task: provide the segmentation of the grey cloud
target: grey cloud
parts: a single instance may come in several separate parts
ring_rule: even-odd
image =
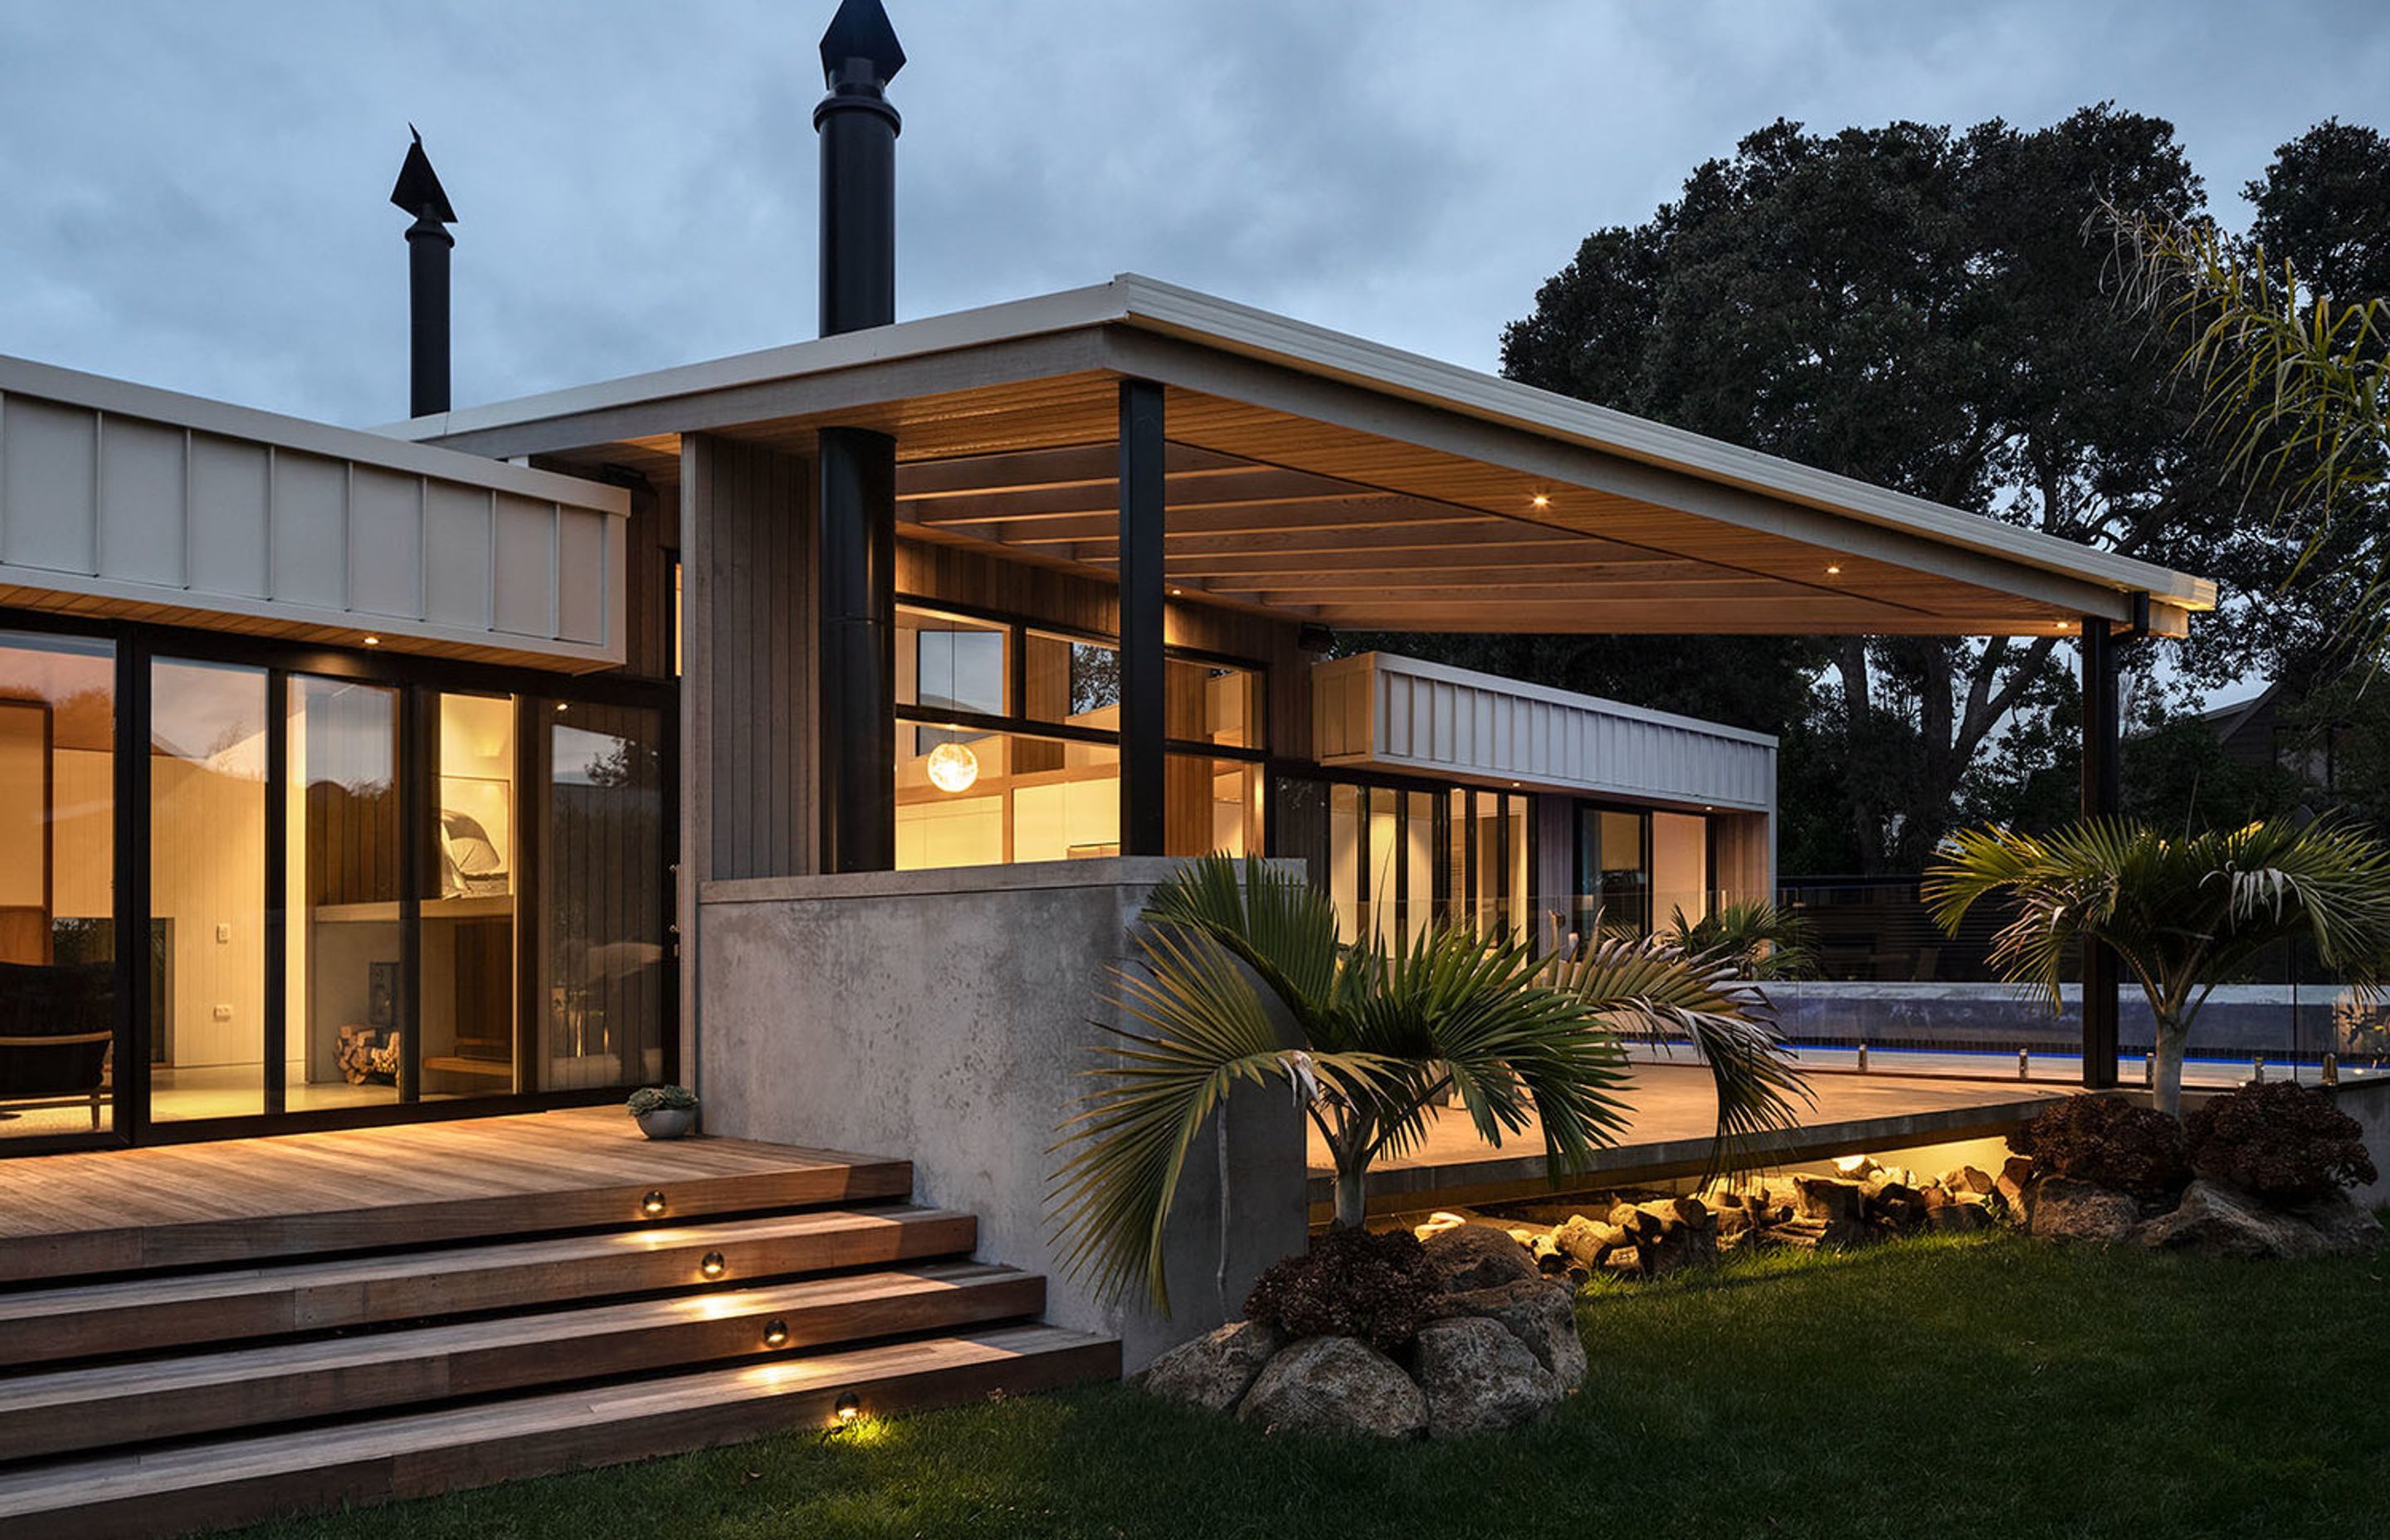
[[[2176,120],[2225,215],[2275,145],[2331,112],[2366,119],[2390,58],[2390,29],[2370,5],[2271,6],[2262,29],[2219,0],[2149,8],[2048,0],[1967,8],[1804,0],[1764,5],[1526,0],[890,0],[913,61],[902,78],[900,309],[917,315],[1141,271],[1477,366],[1590,228],[1644,218],[1697,161],[1780,114],[1827,126],[1904,118],[2041,122],[2103,96]],[[222,0],[206,6],[116,1],[0,7],[0,351],[349,423],[391,418],[403,399],[404,219],[383,202],[411,120],[421,126],[457,208],[457,394],[483,400],[791,340],[813,329],[815,37],[831,7],[774,1],[338,4]]]

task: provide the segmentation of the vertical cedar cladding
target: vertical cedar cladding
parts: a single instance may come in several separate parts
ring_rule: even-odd
[[[810,463],[786,454],[698,434],[683,437],[684,616],[691,631],[685,687],[697,694],[689,753],[702,778],[700,793],[705,800],[699,877],[713,879],[801,875],[817,870],[814,651],[816,631],[816,524]]]

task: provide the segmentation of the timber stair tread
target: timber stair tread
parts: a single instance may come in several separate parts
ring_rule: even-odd
[[[724,1288],[763,1278],[967,1255],[976,1244],[976,1221],[967,1213],[893,1203],[867,1208],[811,1209],[792,1213],[471,1244],[369,1256],[289,1261],[234,1270],[131,1277],[95,1284],[0,1293],[0,1368],[260,1337],[271,1337],[695,1287],[704,1257],[718,1251],[725,1261]]]
[[[955,1263],[794,1281],[377,1332],[59,1369],[0,1380],[0,1463],[113,1444],[151,1442],[628,1374],[650,1373],[908,1333],[957,1330],[1037,1315],[1044,1307],[1044,1278],[1002,1266]],[[774,1348],[763,1341],[767,1322],[780,1322],[786,1340]]]
[[[884,1342],[637,1381],[599,1385],[321,1427],[89,1457],[0,1470],[0,1530],[15,1540],[184,1533],[285,1513],[407,1497],[705,1446],[783,1430],[834,1426],[840,1396],[854,1394],[866,1414],[888,1414],[1117,1376],[1117,1341],[1045,1326],[1022,1325]]]

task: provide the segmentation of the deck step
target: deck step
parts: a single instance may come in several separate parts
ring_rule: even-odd
[[[1117,1342],[1042,1326],[1015,1326],[797,1356],[695,1373],[145,1452],[111,1454],[0,1471],[0,1533],[15,1540],[105,1540],[113,1536],[162,1536],[348,1505],[363,1505],[691,1449],[778,1431],[834,1426],[839,1397],[853,1393],[867,1415],[882,1415],[1117,1376]]]
[[[15,1236],[0,1222],[0,1288],[148,1271],[263,1264],[268,1260],[642,1225],[826,1206],[903,1200],[912,1193],[910,1162],[725,1140],[690,1140],[665,1158],[620,1139],[556,1140],[549,1180],[520,1144],[487,1138],[490,1159],[512,1162],[480,1193],[459,1193],[472,1179],[475,1135],[459,1132],[441,1153],[451,1167],[434,1173],[410,1170],[411,1149],[364,1140],[387,1130],[342,1136],[297,1136],[179,1149],[146,1149],[48,1159],[96,1166],[109,1174],[81,1204],[122,1222],[59,1226]],[[45,1200],[56,1205],[75,1197],[75,1171],[43,1169]],[[199,1195],[143,1190],[136,1178],[148,1170],[163,1181],[208,1184]],[[649,1211],[651,1197],[664,1205],[662,1216]]]
[[[507,1310],[536,1308],[613,1297],[968,1256],[976,1243],[976,1222],[968,1213],[893,1204],[879,1208],[812,1210],[790,1214],[443,1248],[372,1257],[296,1262],[248,1269],[146,1277],[0,1294],[0,1368]],[[700,1271],[707,1255],[718,1252],[724,1263],[719,1279]]]
[[[342,1337],[80,1367],[0,1380],[0,1462],[372,1412],[632,1374],[663,1372],[904,1334],[963,1330],[1043,1313],[1044,1278],[1000,1266],[946,1264]],[[776,1321],[786,1336],[775,1348],[764,1339]]]

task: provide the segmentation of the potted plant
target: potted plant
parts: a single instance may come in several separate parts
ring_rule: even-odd
[[[694,1126],[699,1103],[696,1094],[680,1084],[639,1088],[629,1097],[626,1107],[645,1136],[651,1139],[676,1139],[688,1134]]]

